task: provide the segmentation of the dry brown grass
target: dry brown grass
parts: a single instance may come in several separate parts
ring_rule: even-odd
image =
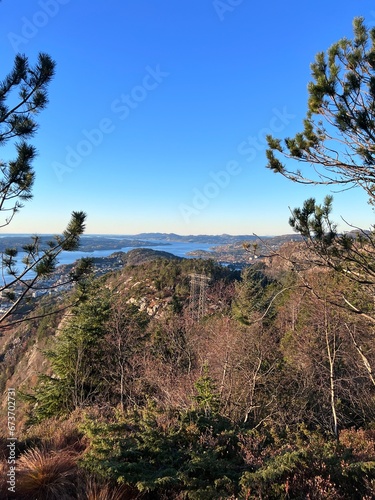
[[[85,449],[86,445],[83,438],[83,434],[78,430],[78,424],[75,419],[64,420],[55,418],[51,418],[30,428],[24,438],[27,443],[33,443],[37,446],[41,446],[45,449],[57,451],[68,448],[76,452],[81,452]]]
[[[141,497],[138,491],[126,485],[118,486],[114,486],[109,483],[104,483],[90,476],[88,476],[81,485],[80,492],[77,497],[77,500],[135,500]]]
[[[73,415],[69,420],[49,419],[30,428],[22,437],[18,444],[17,472],[16,477],[17,499],[22,500],[130,500],[144,498],[136,489],[125,485],[119,486],[91,475],[79,468],[78,460],[89,443],[78,429],[80,418]],[[0,499],[7,498],[7,486],[5,481],[1,481],[6,475],[8,468],[6,462],[7,450],[6,445],[8,441],[0,439]]]
[[[49,451],[43,448],[34,448],[28,450],[20,456],[17,462],[17,495],[21,498],[35,498],[47,500],[66,500],[74,498],[75,484],[77,473],[77,463],[78,454],[69,450],[63,450],[59,452],[53,451]]]
[[[2,460],[6,460],[6,459],[8,456],[9,450],[8,452],[7,444],[10,442],[4,437],[0,437],[0,461]]]
[[[9,469],[6,463],[6,459],[4,459],[0,461],[0,498],[3,499],[7,498],[7,485],[6,480],[7,482],[7,477],[6,475]]]

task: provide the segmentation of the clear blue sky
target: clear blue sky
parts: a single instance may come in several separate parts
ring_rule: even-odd
[[[10,70],[16,51],[26,53],[32,64],[40,51],[49,53],[57,62],[57,73],[50,87],[50,103],[39,117],[40,129],[32,141],[40,152],[34,166],[37,174],[33,200],[28,203],[5,232],[61,232],[74,209],[88,213],[87,233],[135,234],[146,231],[174,232],[182,234],[281,234],[291,232],[288,222],[290,207],[300,206],[308,196],[322,200],[328,189],[298,186],[266,170],[264,134],[271,129],[277,137],[291,136],[300,129],[305,114],[310,65],[318,51],[324,50],[341,37],[352,37],[352,18],[359,15],[364,16],[368,25],[375,25],[375,7],[371,1],[351,2],[318,0],[313,2],[237,0],[3,0],[0,5],[1,78]],[[363,193],[354,190],[335,194],[335,215],[367,229],[373,222],[373,213]],[[0,151],[0,158],[9,159],[14,149],[10,145]]]

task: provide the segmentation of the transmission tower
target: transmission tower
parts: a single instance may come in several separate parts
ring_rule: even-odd
[[[205,315],[206,311],[206,291],[209,285],[210,279],[208,276],[194,273],[190,275],[191,280],[190,283],[190,312],[192,319],[197,321]]]

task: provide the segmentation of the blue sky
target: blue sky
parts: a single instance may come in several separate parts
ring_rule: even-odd
[[[49,53],[57,62],[57,71],[49,91],[50,103],[39,117],[40,129],[32,141],[40,153],[35,163],[36,175],[34,197],[16,217],[5,232],[61,232],[74,209],[88,212],[87,233],[134,234],[147,231],[174,232],[181,234],[281,234],[291,232],[288,222],[291,207],[301,206],[305,198],[313,196],[322,201],[328,189],[295,185],[266,169],[264,135],[271,130],[277,138],[291,136],[299,130],[306,111],[307,85],[310,79],[309,66],[317,52],[326,49],[339,38],[352,35],[352,18],[359,15],[364,16],[368,25],[375,25],[375,8],[372,1],[351,2],[331,1],[298,2],[294,0],[261,2],[253,0],[111,0],[3,0],[0,6],[1,78],[10,70],[16,52],[26,53],[32,64],[40,51]],[[364,194],[358,190],[334,194],[336,220],[342,217],[353,224],[367,228],[373,223],[373,213]],[[2,159],[12,158],[13,148],[10,144],[0,152]]]

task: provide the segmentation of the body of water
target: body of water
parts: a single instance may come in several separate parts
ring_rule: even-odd
[[[83,257],[107,257],[115,252],[128,252],[137,248],[149,248],[153,250],[158,250],[170,253],[179,257],[194,258],[187,253],[197,250],[209,250],[213,247],[212,243],[196,243],[174,242],[166,242],[162,245],[159,239],[154,245],[146,246],[142,245],[129,247],[124,247],[119,249],[97,250],[90,252],[84,252],[80,251],[72,252],[61,252],[58,258],[57,266],[70,264]],[[17,258],[18,265],[16,267],[19,272],[23,270],[24,266],[22,263],[22,258],[26,255],[22,252],[19,252]],[[0,282],[10,282],[13,278],[10,276],[3,270]],[[30,271],[25,276],[26,279],[30,279],[35,276],[34,272]],[[153,243],[152,239],[146,241]]]
[[[188,253],[195,250],[209,250],[213,245],[209,244],[182,242],[166,242],[162,245],[159,239],[158,243],[154,241],[155,245],[146,246],[142,245],[133,247],[124,247],[120,249],[116,249],[98,250],[90,252],[74,251],[69,252],[65,251],[60,254],[58,258],[57,266],[71,264],[83,257],[89,257],[93,258],[98,257],[106,257],[116,252],[127,252],[136,248],[147,248],[155,250],[164,251],[168,252],[179,257],[193,258],[193,256],[189,256]],[[23,269],[22,258],[26,255],[22,252],[19,252],[17,258],[18,265],[17,266],[19,272]],[[9,282],[13,278],[4,272],[2,276],[2,281]],[[29,279],[36,275],[31,270],[24,278]],[[152,239],[146,241],[153,243]]]
[[[160,240],[154,244],[156,245],[133,247],[125,247],[118,249],[99,250],[91,252],[76,251],[70,252],[62,252],[59,257],[59,264],[70,264],[83,257],[106,257],[116,252],[122,251],[123,252],[127,252],[136,248],[148,248],[150,249],[168,252],[178,257],[193,258],[187,253],[197,250],[210,250],[213,246],[212,244],[208,244],[185,242],[165,242],[165,244],[160,244]],[[153,243],[152,240],[147,240]]]

